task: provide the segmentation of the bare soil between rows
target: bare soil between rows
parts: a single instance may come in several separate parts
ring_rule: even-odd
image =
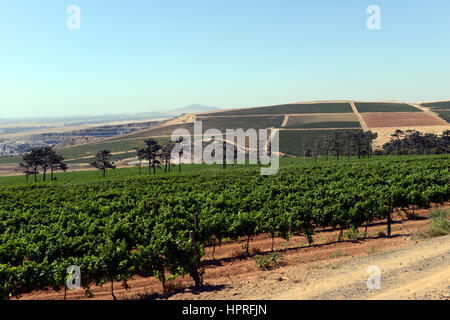
[[[124,288],[121,283],[114,283],[114,292],[117,299],[200,299],[204,300],[225,299],[292,299],[290,295],[284,295],[285,290],[294,288],[301,279],[312,279],[323,280],[343,264],[350,263],[356,259],[403,248],[413,248],[423,242],[419,235],[429,226],[428,215],[432,209],[415,210],[417,218],[408,221],[404,214],[397,212],[393,215],[392,236],[388,239],[385,234],[387,229],[386,220],[373,222],[367,229],[367,238],[352,240],[345,236],[342,241],[338,241],[340,230],[317,229],[314,236],[314,244],[309,245],[304,235],[295,235],[288,241],[276,237],[274,251],[284,257],[283,265],[273,270],[265,271],[259,269],[254,260],[254,254],[270,253],[272,241],[268,235],[259,235],[250,241],[250,256],[246,255],[243,247],[245,240],[225,243],[215,249],[215,260],[212,259],[212,247],[206,247],[204,285],[200,290],[196,290],[190,277],[178,278],[170,283],[172,291],[163,295],[162,287],[155,277],[145,278],[136,276],[128,281],[128,289]],[[68,300],[90,299],[113,300],[109,282],[101,286],[90,287],[95,298],[87,298],[84,289],[66,291]],[[64,298],[64,291],[41,290],[13,298],[31,300],[56,300]],[[324,292],[316,293],[319,298],[321,293],[326,299],[334,296],[325,295],[326,287],[332,287],[332,283],[325,283]],[[449,299],[439,294],[432,296],[439,299]],[[442,208],[450,208],[450,203],[446,203]],[[364,233],[364,226],[358,230]],[[345,278],[345,272],[340,276]],[[447,270],[440,270],[441,273]]]

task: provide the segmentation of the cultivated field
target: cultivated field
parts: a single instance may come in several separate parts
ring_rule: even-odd
[[[258,116],[254,117],[250,116],[228,117],[203,117],[199,116],[195,118],[198,121],[202,121],[203,131],[212,128],[216,128],[222,130],[224,134],[226,129],[232,129],[236,128],[249,129],[249,128],[260,129],[274,127],[279,128],[284,120],[284,116],[271,116]]]
[[[353,113],[349,103],[299,103],[297,104],[289,104],[272,106],[241,109],[232,110],[226,111],[222,111],[209,114],[200,114],[203,115],[247,115],[270,114],[292,114],[315,113]]]
[[[131,150],[144,145],[143,141],[148,138],[153,138],[163,143],[169,140],[171,135],[175,129],[184,128],[193,134],[193,123],[196,119],[203,121],[203,129],[216,128],[223,132],[227,129],[247,128],[280,128],[280,138],[281,152],[293,155],[303,154],[303,143],[306,149],[312,149],[317,140],[322,140],[333,136],[334,132],[343,132],[354,129],[370,130],[377,133],[378,137],[374,142],[374,147],[379,148],[391,139],[391,135],[396,129],[405,130],[415,130],[425,133],[431,133],[439,135],[450,127],[443,119],[449,121],[450,115],[446,109],[428,109],[417,103],[416,107],[402,103],[375,102],[371,103],[363,102],[354,102],[357,107],[354,113],[349,101],[319,101],[321,102],[295,103],[275,106],[241,109],[222,110],[214,112],[196,114],[186,114],[175,118],[153,128],[119,136],[100,140],[81,145],[62,148],[57,151],[71,164],[87,164],[92,161],[95,153],[102,149],[110,149],[113,153],[113,161],[127,160],[133,157]],[[17,164],[21,161],[21,157],[0,158],[0,165],[8,165]],[[438,102],[422,105],[445,108],[449,102]],[[298,132],[289,131],[298,129]],[[331,129],[326,131],[318,129]]]
[[[428,113],[404,112],[395,112],[390,113],[366,113],[360,114],[370,129],[374,128],[389,127],[393,127],[397,128],[404,127],[412,127],[435,126],[439,126],[446,125],[446,122]]]
[[[396,103],[374,102],[354,102],[357,108],[360,113],[373,112],[421,112],[421,110],[411,105],[402,103]]]
[[[280,152],[287,154],[298,156],[303,156],[304,151],[310,150],[314,150],[316,142],[319,141],[323,144],[326,139],[330,139],[335,136],[335,132],[340,133],[352,132],[356,132],[361,131],[356,129],[339,129],[337,130],[280,130],[279,134],[280,142]],[[320,153],[322,155],[324,154],[323,147]]]
[[[430,108],[433,109],[450,110],[450,101],[443,101],[439,102],[423,103],[420,104],[424,107]]]
[[[123,169],[106,179],[100,178],[99,172],[58,174],[58,180],[35,183],[14,182],[9,178],[5,178],[9,183],[0,187],[0,253],[3,258],[0,272],[2,297],[33,299],[63,299],[66,267],[72,264],[80,265],[83,285],[90,285],[94,298],[101,299],[192,298],[193,277],[201,262],[205,269],[204,280],[206,285],[196,298],[274,298],[288,296],[313,297],[347,297],[343,289],[345,277],[333,271],[339,269],[355,272],[369,261],[379,261],[389,279],[395,281],[395,274],[405,269],[417,276],[434,279],[448,270],[437,267],[447,264],[446,241],[437,249],[432,249],[436,241],[402,254],[403,258],[420,252],[422,257],[414,262],[402,258],[402,268],[388,264],[400,260],[394,256],[376,256],[379,252],[414,245],[415,237],[427,233],[430,210],[421,210],[435,204],[448,202],[450,193],[447,167],[448,155],[408,157],[376,157],[369,159],[334,160],[303,163],[302,159],[283,159],[280,171],[276,176],[261,177],[257,166],[228,166],[226,171],[219,166],[190,166],[191,171],[138,176],[136,169]],[[421,293],[442,299],[446,289],[434,281],[421,287],[428,289]],[[387,237],[386,223],[387,201],[389,195],[397,212],[393,216],[391,238]],[[400,276],[398,282],[386,282],[386,290],[377,294],[393,294],[390,290],[407,285]],[[347,292],[350,298],[356,296],[365,285],[352,278],[352,288]],[[267,271],[259,258],[275,256],[277,262]],[[66,292],[69,299],[87,299],[84,290]],[[189,241],[189,230],[195,230],[197,242]],[[332,290],[320,290],[320,284],[328,283]],[[367,260],[351,259],[363,256],[374,256]],[[318,278],[313,287],[307,278]],[[166,294],[161,297],[162,285],[166,287]],[[121,286],[126,279],[129,290]],[[273,285],[283,281],[277,290]],[[177,275],[181,267],[186,273]],[[175,280],[168,279],[169,274],[175,276]]]
[[[347,128],[351,127],[360,128],[360,124],[357,118],[354,114],[345,113],[343,114],[333,114],[297,115],[290,115],[287,122],[285,126],[287,128]]]
[[[435,111],[439,117],[443,119],[448,123],[450,123],[450,110],[448,111]]]

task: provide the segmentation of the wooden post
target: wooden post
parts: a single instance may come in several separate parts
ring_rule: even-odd
[[[388,205],[387,222],[387,233],[388,237],[391,237],[391,196],[389,196],[388,199]]]
[[[413,217],[415,214],[415,203],[413,202],[412,206],[413,204],[413,209],[412,207],[413,211]],[[415,177],[413,174],[413,187],[415,184]]]
[[[195,288],[199,288],[200,286],[200,277],[198,271],[199,268],[197,259],[198,257],[195,234],[198,228],[198,215],[196,212],[194,215],[194,231],[190,231],[189,233],[192,245],[194,246],[194,268],[192,276],[195,284]]]

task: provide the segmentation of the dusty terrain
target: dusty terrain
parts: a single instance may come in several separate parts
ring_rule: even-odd
[[[391,136],[396,130],[400,130],[404,131],[410,130],[414,130],[418,131],[422,133],[430,133],[440,135],[446,130],[450,130],[450,126],[448,123],[447,125],[431,126],[420,126],[398,127],[392,127],[370,128],[371,132],[376,132],[378,135],[377,139],[374,140],[374,149],[382,149],[382,147],[385,143],[390,141],[392,137]]]
[[[412,112],[395,112],[390,113],[366,113],[360,114],[366,123],[369,128],[390,127],[397,127],[420,126],[440,126],[448,124],[443,120],[438,118],[428,113]]]
[[[385,237],[386,227],[385,221],[376,221],[369,226],[366,239],[351,240],[344,236],[343,241],[337,242],[339,230],[317,230],[314,236],[314,244],[309,246],[303,236],[297,235],[286,241],[279,238],[275,239],[275,252],[283,256],[283,265],[267,272],[258,268],[253,257],[255,253],[270,252],[271,240],[266,234],[256,237],[250,242],[251,256],[246,256],[241,242],[230,242],[216,248],[214,261],[212,257],[212,247],[206,248],[205,287],[199,291],[192,290],[192,281],[188,276],[171,282],[172,293],[162,296],[161,286],[156,279],[135,277],[127,283],[131,287],[127,290],[118,283],[113,284],[117,299],[317,299],[450,299],[450,236],[422,240],[420,233],[427,228],[429,210],[416,210],[419,218],[407,221],[402,215],[396,214],[393,221],[391,238]],[[365,282],[369,276],[366,272],[369,265],[378,265],[381,270],[381,289],[369,291]],[[50,290],[23,295],[21,299],[63,299],[63,293]],[[109,282],[102,287],[91,287],[96,299],[112,299]],[[67,299],[87,299],[83,289],[68,291]]]

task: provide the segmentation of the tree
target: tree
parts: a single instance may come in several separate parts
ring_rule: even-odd
[[[374,133],[369,130],[365,134],[366,140],[367,142],[368,156],[370,159],[372,149],[373,147],[373,140],[375,140],[378,136],[378,134],[376,133]]]
[[[136,152],[139,159],[139,175],[141,174],[142,162],[143,158],[144,160],[146,156],[146,150],[143,148],[138,148],[140,147],[136,148]]]
[[[349,131],[346,132],[347,140],[347,159],[350,160],[350,145],[351,139],[353,136],[353,134]]]
[[[65,172],[67,171],[68,167],[63,161],[64,161],[64,158],[60,155],[56,154],[52,149],[53,153],[50,156],[50,161],[51,177],[51,181],[55,180],[54,179],[54,171],[59,169]]]
[[[42,151],[39,147],[39,149],[34,149],[30,152],[29,153],[24,155],[23,158],[23,163],[20,164],[21,167],[26,168],[26,171],[24,172],[27,176],[27,182],[28,180],[28,176],[30,173],[34,174],[34,181],[37,182],[38,167],[41,165],[42,161]],[[32,171],[29,170],[32,169]]]
[[[355,145],[357,149],[358,160],[361,156],[361,149],[363,141],[364,135],[365,134],[361,131],[359,131],[355,134],[354,135],[354,139]]]
[[[153,173],[156,174],[156,163],[160,163],[157,159],[156,160],[158,151],[162,148],[155,139],[148,139],[144,141],[146,145],[145,151],[146,151],[145,155],[145,159],[149,160],[148,161],[149,169],[149,174],[151,174],[151,169],[153,166]]]
[[[46,173],[49,168],[51,171],[51,181],[55,180],[54,179],[54,170],[56,169],[60,169],[64,171],[66,171],[68,167],[65,163],[63,163],[64,158],[61,156],[56,154],[55,150],[51,147],[46,147],[40,148],[41,162],[40,160],[41,164],[40,163],[43,173],[43,181],[46,181]]]
[[[95,157],[96,157],[94,162],[90,163],[90,165],[98,169],[103,171],[103,178],[104,176],[105,178],[107,169],[110,168],[114,170],[116,167],[114,163],[115,162],[110,161],[111,151],[109,150],[102,150],[97,153]]]
[[[226,160],[227,160],[226,158],[227,144],[225,140],[222,140],[222,147],[223,151],[222,152],[223,163],[222,165],[224,170],[226,167]],[[259,149],[258,152],[259,154]]]
[[[52,148],[47,146],[39,149],[40,153],[40,164],[42,169],[43,175],[43,181],[46,181],[46,173],[50,165],[52,154],[54,152]]]
[[[445,153],[449,153],[450,151],[450,130],[445,130],[442,134],[441,138],[442,140],[443,147],[445,151]]]
[[[328,161],[328,157],[330,148],[332,144],[332,139],[330,138],[326,139],[325,138],[324,145],[326,158],[326,162]]]
[[[314,145],[313,158],[314,156],[314,162],[316,162],[319,155],[321,146],[321,142],[320,140],[316,140],[315,144]]]
[[[164,170],[165,174],[168,170],[170,173],[170,165],[171,155],[172,151],[175,146],[176,145],[172,142],[170,142],[165,144],[164,144],[161,149],[162,157],[163,155],[165,163],[165,168]]]
[[[183,148],[180,148],[179,155],[179,172],[181,172],[181,162],[183,154]],[[182,144],[183,142],[183,137],[178,137],[180,138],[176,140],[176,144]]]
[[[57,155],[55,151],[52,147],[48,146],[34,149],[29,153],[23,156],[23,162],[19,164],[24,169],[23,173],[26,173],[27,183],[29,174],[34,174],[35,182],[37,181],[38,167],[42,167],[43,177],[43,181],[47,180],[46,179],[46,174],[49,168],[51,171],[51,180],[54,180],[53,171],[59,169],[66,171],[68,167],[63,161],[64,159],[61,155]]]
[[[393,134],[391,134],[392,139],[395,139],[395,144],[397,148],[397,154],[399,157],[400,153],[400,146],[401,144],[400,139],[404,136],[404,132],[401,130],[397,129]]]
[[[33,171],[29,170],[32,168],[30,168],[30,164],[26,163],[21,163],[19,164],[21,168],[23,168],[24,171],[23,172],[26,176],[26,180],[28,183],[29,179],[29,175],[33,174]]]
[[[334,136],[332,140],[332,152],[333,150],[336,154],[337,160],[339,160],[339,157],[341,146],[340,136],[338,132],[334,132]]]

